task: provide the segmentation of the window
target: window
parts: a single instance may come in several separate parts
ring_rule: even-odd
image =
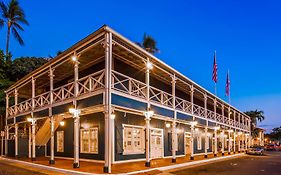
[[[81,153],[90,153],[97,154],[98,152],[98,128],[90,128],[88,129],[80,129],[80,139],[81,149]]]
[[[197,138],[197,150],[201,150],[202,148],[202,138],[200,134],[201,133],[198,133]]]
[[[145,146],[145,135],[144,128],[140,126],[124,125],[123,126],[123,153],[126,154],[143,154],[145,151],[144,144]]]
[[[64,152],[64,131],[57,131],[57,152]]]
[[[207,133],[206,138],[206,149],[209,149],[210,147],[210,142],[209,144],[210,140],[210,135],[211,134]]]

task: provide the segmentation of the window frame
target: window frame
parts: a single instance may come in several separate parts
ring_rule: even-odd
[[[143,126],[133,125],[123,124],[122,126],[123,142],[123,155],[127,155],[140,154],[145,154],[145,127]],[[138,129],[139,130],[141,135],[140,136],[140,147],[139,149],[141,150],[126,150],[125,145],[127,144],[124,142],[128,142],[129,140],[129,139],[125,137],[125,132],[127,128],[136,129]],[[131,138],[131,143],[132,145],[135,141],[135,140],[132,136]],[[136,148],[135,146],[134,148]]]
[[[57,142],[57,152],[64,152],[64,131],[58,131],[56,132]],[[60,146],[61,149],[59,149]],[[61,143],[59,142],[62,141]]]
[[[80,153],[89,154],[98,154],[99,150],[99,128],[97,127],[92,127],[90,128],[86,128],[88,129],[82,128],[80,128]],[[97,142],[96,140],[96,142],[97,146],[96,144],[97,150],[95,151],[91,151],[91,144],[95,144],[93,143],[95,142],[91,143],[91,129],[93,133],[93,131],[96,131],[96,134],[95,134]],[[88,151],[86,151],[84,150],[83,141],[84,139],[82,137],[82,133],[83,131],[87,131],[89,132],[87,140],[88,140]]]

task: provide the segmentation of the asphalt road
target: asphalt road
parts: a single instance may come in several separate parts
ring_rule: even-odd
[[[281,152],[266,152],[264,156],[249,156],[249,155],[238,158],[207,164],[195,167],[188,168],[175,171],[170,171],[171,174],[180,175],[281,175]]]
[[[42,175],[44,174],[39,172],[41,171],[36,171],[30,170],[26,167],[25,166],[19,167],[3,161],[1,159],[0,164],[0,175]]]

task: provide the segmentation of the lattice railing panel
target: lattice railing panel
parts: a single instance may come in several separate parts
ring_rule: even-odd
[[[204,108],[199,106],[195,104],[193,106],[193,111],[194,115],[197,115],[201,117],[205,117],[205,109]]]
[[[185,100],[180,98],[176,97],[175,102],[175,108],[184,112],[189,113],[191,114],[192,112],[192,106],[191,102]]]
[[[141,98],[145,99],[146,97],[146,91],[147,87],[145,83],[139,81],[127,76],[115,71],[113,71],[112,74],[112,78],[113,82],[112,85],[112,89],[122,92],[126,94]]]

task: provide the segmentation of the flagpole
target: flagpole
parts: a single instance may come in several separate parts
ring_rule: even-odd
[[[216,95],[217,97],[217,83],[214,83],[215,96]]]

